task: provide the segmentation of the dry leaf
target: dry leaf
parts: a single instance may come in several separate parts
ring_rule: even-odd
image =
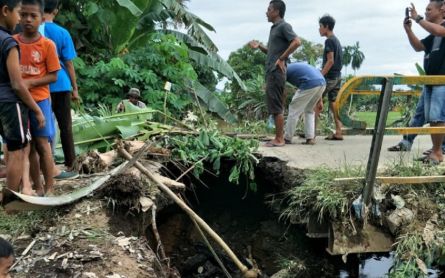
[[[426,275],[428,274],[428,270],[426,265],[421,259],[417,258],[416,257],[416,262],[420,270]]]

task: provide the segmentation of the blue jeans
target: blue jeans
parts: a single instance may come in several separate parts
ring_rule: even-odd
[[[428,90],[425,88],[422,92],[422,93],[418,101],[416,108],[415,113],[409,124],[409,127],[421,127],[426,123],[425,106],[425,95]],[[403,139],[404,140],[400,141],[399,145],[403,145],[407,150],[411,150],[414,141],[417,135],[418,134],[409,134],[407,135],[403,135]],[[442,145],[442,150],[445,151],[445,139]],[[437,87],[445,87],[443,86],[434,86]]]

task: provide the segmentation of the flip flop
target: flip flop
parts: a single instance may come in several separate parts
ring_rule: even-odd
[[[422,160],[418,160],[425,164],[432,166],[438,166],[442,161],[435,159],[429,156],[424,156]]]
[[[316,144],[315,140],[305,140],[307,141],[300,143],[303,145],[315,145]]]
[[[427,149],[429,150],[425,150],[422,154],[427,156],[431,154],[432,153],[432,149]]]
[[[270,141],[266,143],[265,146],[266,147],[281,147],[285,146],[285,143],[281,144],[278,144],[271,141]]]
[[[344,140],[343,137],[338,137],[334,134],[332,134],[324,138],[325,140],[340,141]]]
[[[389,147],[387,150],[391,152],[400,152],[411,151],[404,145],[399,143],[399,144]]]

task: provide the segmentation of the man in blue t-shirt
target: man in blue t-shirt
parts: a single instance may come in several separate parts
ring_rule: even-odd
[[[298,88],[289,105],[289,110],[285,128],[285,134],[284,136],[286,144],[291,144],[297,123],[302,113],[305,112],[305,136],[306,140],[303,144],[311,145],[315,144],[315,114],[314,109],[318,101],[321,97],[326,87],[326,83],[325,79],[319,70],[305,63],[293,63],[288,66],[287,71],[287,81]]]
[[[65,165],[69,171],[73,170],[75,159],[75,153],[73,136],[72,131],[71,104],[71,100],[75,101],[79,101],[78,89],[75,70],[72,61],[77,56],[72,39],[68,31],[52,21],[58,13],[59,0],[45,0],[45,13],[44,36],[54,41],[62,68],[58,73],[58,78],[56,82],[50,84],[50,88],[52,104],[52,108],[56,117],[59,126],[61,142],[65,160]]]

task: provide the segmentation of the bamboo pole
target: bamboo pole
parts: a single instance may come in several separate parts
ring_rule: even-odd
[[[175,203],[179,206],[194,220],[207,232],[228,255],[246,278],[255,278],[259,276],[256,270],[250,270],[241,262],[230,248],[214,230],[199,216],[180,199],[177,195],[161,182],[147,169],[139,162],[135,162],[135,167],[139,169],[139,170],[153,181],[154,181],[161,191],[162,191],[175,201]],[[132,156],[125,150],[123,148],[119,148],[118,150],[121,156],[127,160],[131,160]]]

